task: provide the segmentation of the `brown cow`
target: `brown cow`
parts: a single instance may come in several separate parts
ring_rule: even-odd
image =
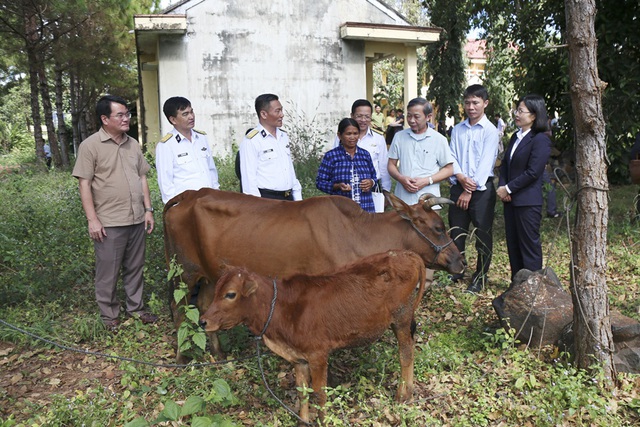
[[[264,330],[263,339],[268,348],[294,365],[298,389],[310,386],[317,395],[320,407],[326,403],[325,387],[327,383],[328,356],[333,350],[364,345],[376,341],[390,325],[398,341],[402,380],[398,386],[396,401],[407,401],[413,394],[414,328],[414,312],[425,290],[425,269],[422,258],[410,251],[390,251],[386,253],[372,255],[343,268],[336,273],[323,275],[297,275],[278,281],[248,271],[244,268],[232,268],[217,281],[215,294],[212,304],[201,318],[201,324],[208,333],[228,329],[243,323],[257,336]],[[306,422],[310,421],[308,401],[300,394],[300,418]]]
[[[214,285],[222,274],[224,265],[242,266],[258,274],[286,277],[299,273],[314,274],[331,271],[369,255],[393,249],[405,249],[418,253],[428,268],[445,269],[452,273],[459,273],[464,270],[463,259],[447,233],[442,218],[430,208],[435,204],[452,203],[447,199],[429,196],[411,207],[387,192],[387,198],[394,210],[376,214],[367,213],[351,200],[340,196],[315,197],[297,202],[271,200],[237,193],[208,189],[196,191],[185,191],[168,202],[164,210],[165,251],[168,263],[174,256],[184,269],[183,279],[191,292],[191,300],[203,314],[213,299]],[[209,334],[212,353],[217,356],[222,355],[216,335]],[[183,319],[172,300],[171,308],[177,330]],[[178,352],[177,362],[182,363],[187,360]]]

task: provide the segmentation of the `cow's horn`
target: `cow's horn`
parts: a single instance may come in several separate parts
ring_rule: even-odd
[[[426,207],[430,208],[436,205],[453,204],[454,202],[449,199],[442,197],[430,197],[425,201],[423,206],[426,208]]]

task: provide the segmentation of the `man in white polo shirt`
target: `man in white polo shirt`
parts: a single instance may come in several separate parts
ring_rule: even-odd
[[[442,135],[427,125],[433,114],[432,105],[424,98],[415,98],[408,103],[406,120],[410,127],[395,134],[389,153],[388,170],[390,174],[398,183],[395,188],[395,195],[408,204],[416,204],[422,194],[429,193],[439,197],[440,193],[439,183],[450,177],[453,173],[453,159],[450,152],[447,139]]]

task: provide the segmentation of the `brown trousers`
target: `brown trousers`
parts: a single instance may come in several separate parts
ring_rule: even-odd
[[[126,312],[132,314],[142,312],[144,305],[142,300],[143,290],[143,270],[145,258],[145,245],[146,237],[144,222],[136,225],[115,227],[105,227],[106,236],[103,242],[94,241],[94,249],[96,258],[95,275],[95,293],[102,320],[108,322],[118,318],[120,310],[120,304],[117,298],[116,286],[121,269],[123,285],[126,295]]]

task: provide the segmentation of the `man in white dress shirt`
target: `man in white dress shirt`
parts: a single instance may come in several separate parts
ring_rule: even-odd
[[[166,100],[163,107],[163,111],[168,120],[174,127],[156,146],[156,165],[159,187],[161,192],[163,203],[167,203],[170,199],[186,190],[197,190],[205,187],[219,189],[218,174],[205,132],[194,129],[195,123],[195,113],[191,106],[190,101],[182,97],[173,97]]]
[[[449,207],[448,216],[451,235],[459,251],[464,254],[466,239],[470,232],[470,225],[474,224],[475,232],[477,259],[476,268],[467,291],[471,293],[479,293],[486,283],[488,271],[491,263],[493,246],[492,229],[496,199],[496,191],[493,181],[493,171],[498,153],[499,132],[485,115],[485,110],[489,103],[487,89],[477,83],[468,87],[464,93],[464,109],[467,119],[453,127],[450,146],[453,159],[454,175],[449,179],[451,183],[450,198],[456,204]],[[455,275],[451,278],[456,281],[463,279],[463,275]]]

